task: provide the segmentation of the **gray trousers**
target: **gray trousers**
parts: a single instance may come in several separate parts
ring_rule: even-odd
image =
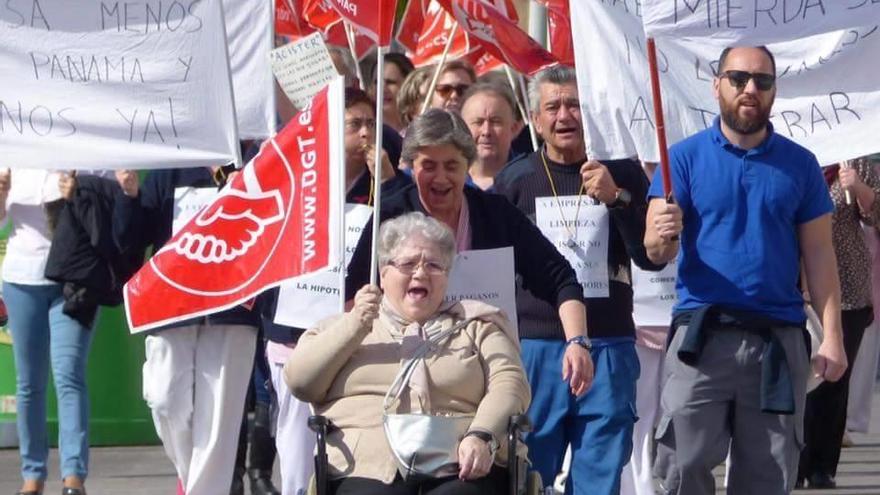
[[[711,470],[724,461],[729,449],[731,457],[727,494],[735,495],[773,495],[790,493],[796,481],[799,453],[803,446],[803,418],[807,377],[810,372],[810,364],[801,329],[792,327],[773,330],[784,348],[794,387],[796,410],[794,415],[765,414],[760,408],[761,358],[765,343],[759,334],[735,328],[711,329],[696,366],[686,365],[678,359],[677,352],[686,329],[680,326],[665,356],[666,377],[661,396],[662,417],[656,435],[664,448],[674,449],[674,462],[680,475],[678,495],[715,495],[715,480]]]

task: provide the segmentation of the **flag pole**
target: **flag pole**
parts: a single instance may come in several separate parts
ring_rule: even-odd
[[[847,205],[851,205],[852,203],[852,198],[851,193],[849,189],[844,189],[845,199],[845,201]],[[842,163],[842,169],[846,169],[850,168],[850,161],[845,159]]]
[[[458,23],[456,20],[452,26],[445,47],[430,84],[421,108],[420,113],[421,115],[428,109],[438,80],[444,65],[445,65],[450,49],[458,28]]]
[[[377,285],[378,255],[378,249],[380,218],[382,174],[382,151],[383,109],[381,104],[376,104],[376,119],[374,155],[374,196],[370,272],[370,285]],[[377,47],[376,86],[376,95],[380,98],[384,93],[384,48],[380,43]]]
[[[533,147],[533,151],[537,151],[539,146],[536,131],[532,125],[525,79],[522,74],[518,74],[520,85],[520,95],[517,95],[517,86],[509,65],[505,64],[504,66],[507,77],[513,91],[516,103],[528,129],[531,141]],[[522,102],[519,100],[522,96]]]
[[[669,203],[674,202],[668,152],[664,117],[655,43],[653,38],[647,38],[647,46],[653,104],[656,127],[656,132],[659,149],[661,172],[663,182],[664,196]]]
[[[343,25],[352,58],[354,62],[356,75],[358,79],[359,87],[361,90],[365,90],[366,86],[361,69],[357,54],[354,29],[348,21],[343,20]]]

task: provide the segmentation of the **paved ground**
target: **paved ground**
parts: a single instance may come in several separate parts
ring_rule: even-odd
[[[91,449],[91,461],[92,471],[88,482],[89,494],[94,495],[172,495],[175,491],[175,478],[173,469],[160,446],[144,447],[98,448]],[[839,469],[838,489],[825,491],[801,491],[796,493],[831,495],[880,495],[880,387],[874,393],[872,431],[870,435],[851,435],[857,446],[844,450]],[[19,487],[19,466],[17,450],[0,450],[0,495],[13,494]],[[52,450],[50,479],[57,479],[57,451]],[[60,493],[60,482],[50,482],[45,494]]]

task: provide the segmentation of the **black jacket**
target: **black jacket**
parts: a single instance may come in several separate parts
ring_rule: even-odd
[[[113,306],[122,303],[122,287],[129,277],[134,274],[141,264],[143,256],[136,251],[120,249],[114,241],[111,218],[116,203],[124,195],[116,181],[95,176],[79,176],[73,199],[64,203],[55,229],[45,271],[46,278],[64,284],[63,290],[65,301],[63,312],[90,328],[99,305]]]
[[[514,263],[517,279],[521,281],[521,285],[552,306],[556,307],[570,299],[582,300],[582,290],[574,271],[566,260],[532,223],[529,219],[502,196],[484,192],[476,188],[464,187],[464,195],[468,205],[473,249],[491,249],[511,246],[514,251]],[[369,282],[370,248],[373,225],[371,220],[365,228],[351,261],[346,282],[346,298],[351,299],[362,286]],[[410,185],[382,203],[380,213],[383,221],[413,211],[426,213],[418,195],[416,185]]]

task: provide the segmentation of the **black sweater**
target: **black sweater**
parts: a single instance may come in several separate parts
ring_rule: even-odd
[[[516,272],[517,285],[531,291],[548,308],[554,311],[565,301],[582,299],[582,289],[571,266],[549,241],[541,233],[534,224],[504,198],[467,186],[463,192],[468,205],[472,249],[491,249],[512,246],[514,251],[514,264]],[[373,224],[369,222],[365,228],[351,261],[346,282],[346,298],[351,299],[356,291],[369,281],[370,247]],[[383,202],[380,214],[383,221],[411,211],[426,213],[418,195],[416,185],[410,185],[399,193]],[[523,319],[522,312],[518,310],[520,337],[533,338],[531,322]],[[559,330],[557,337],[562,339],[564,334]]]
[[[604,161],[617,186],[630,192],[632,200],[628,207],[610,208],[610,231],[608,259],[609,275],[616,273],[626,275],[623,279],[631,281],[630,260],[642,269],[654,271],[662,269],[664,265],[655,265],[647,257],[643,243],[647,207],[646,198],[648,181],[638,162],[631,160]],[[521,158],[506,166],[495,178],[494,191],[505,196],[534,223],[535,219],[535,198],[554,195],[540,156],[537,152]],[[586,298],[588,330],[592,338],[634,336],[635,327],[632,318],[632,285],[613,278],[609,282],[609,298]],[[540,338],[557,338],[561,332],[558,316],[553,307],[518,285],[517,296],[517,309],[520,315],[521,327]],[[565,165],[548,160],[548,166],[559,196],[577,195],[581,187],[580,168],[583,162]]]

